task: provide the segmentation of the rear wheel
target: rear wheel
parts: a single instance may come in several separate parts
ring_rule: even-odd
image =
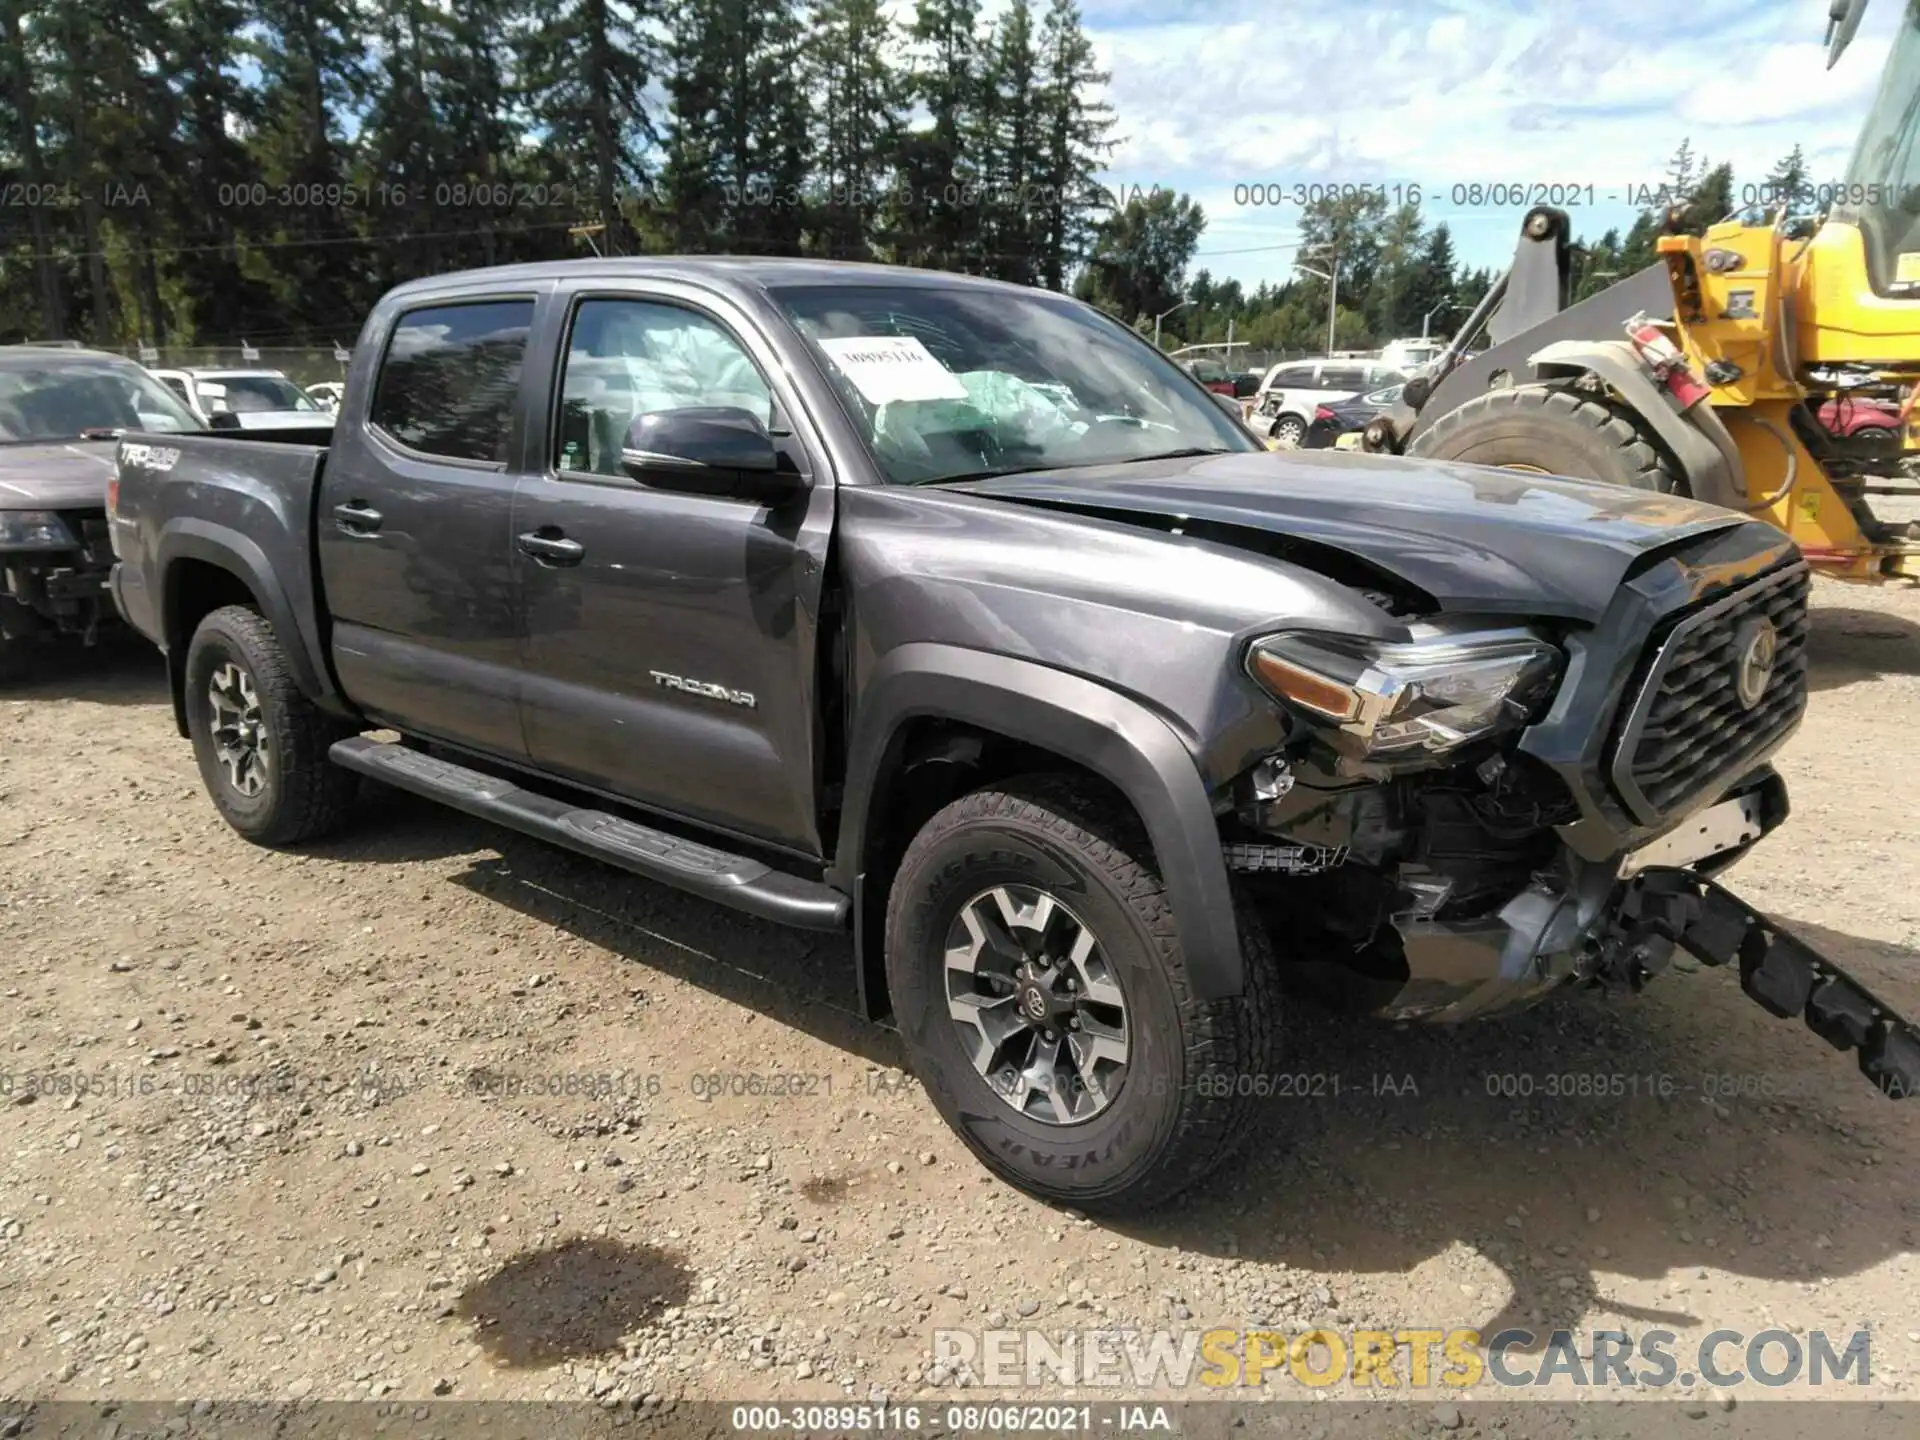
[[[1269,436],[1284,446],[1297,447],[1303,443],[1307,430],[1306,422],[1297,415],[1285,414],[1276,419],[1269,431]]]
[[[1630,411],[1567,386],[1528,386],[1488,391],[1438,419],[1412,442],[1408,454],[1596,481],[1664,493],[1685,493],[1665,458]]]
[[[267,620],[251,609],[232,605],[212,612],[199,623],[187,653],[185,699],[189,731],[205,787],[225,820],[244,837],[261,845],[282,846],[317,839],[339,828],[350,813],[358,777],[331,764],[327,749],[350,728],[321,711],[299,690],[282,647]]]
[[[1142,830],[1131,812],[1069,779],[1041,777],[967,795],[936,814],[910,844],[892,884],[886,928],[886,965],[891,998],[913,1067],[945,1120],[988,1168],[1031,1193],[1094,1210],[1138,1210],[1165,1202],[1200,1181],[1233,1152],[1246,1132],[1266,1073],[1276,1015],[1271,957],[1260,933],[1246,935],[1246,993],[1225,1001],[1195,998],[1178,930]]]

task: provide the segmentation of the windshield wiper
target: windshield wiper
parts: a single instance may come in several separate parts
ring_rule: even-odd
[[[1143,455],[1132,456],[1106,463],[1127,464],[1238,453],[1226,447],[1188,447]]]
[[[1049,465],[1018,465],[936,476],[908,482],[913,485],[938,485],[974,482],[1013,475],[1024,474],[1057,467]]]

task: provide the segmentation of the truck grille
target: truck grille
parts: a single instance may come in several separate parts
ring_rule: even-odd
[[[1655,823],[1703,799],[1767,753],[1793,730],[1805,707],[1808,567],[1798,562],[1679,617],[1663,635],[1656,632],[1645,677],[1627,713],[1612,766],[1615,786],[1641,823]],[[1754,686],[1758,668],[1749,663],[1769,626],[1773,640],[1773,665],[1762,686]]]

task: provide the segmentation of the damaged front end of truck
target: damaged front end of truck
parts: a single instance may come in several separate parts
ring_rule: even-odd
[[[1642,988],[1684,950],[1710,966],[1738,962],[1744,991],[1775,1015],[1800,1018],[1836,1047],[1856,1050],[1863,1073],[1890,1096],[1920,1089],[1920,1032],[1835,966],[1712,880],[1787,818],[1787,787],[1768,761],[1798,725],[1807,699],[1808,568],[1790,546],[1741,526],[1659,555],[1630,574],[1597,624],[1513,623],[1423,611],[1415,598],[1382,594],[1376,602],[1400,611],[1407,639],[1391,643],[1293,631],[1252,637],[1244,654],[1246,674],[1288,710],[1289,739],[1237,777],[1220,800],[1222,837],[1238,891],[1266,925],[1298,986],[1340,1007],[1395,1020],[1455,1022],[1516,1009],[1570,983]]]

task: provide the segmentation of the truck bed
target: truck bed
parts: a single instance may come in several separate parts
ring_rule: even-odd
[[[324,655],[313,547],[314,504],[329,447],[312,443],[314,428],[124,438],[119,445],[110,527],[119,565],[114,573],[113,594],[124,618],[164,650],[171,650],[166,605],[155,578],[180,559],[244,565],[245,579],[262,609],[279,623],[291,624],[305,643],[305,659]]]

